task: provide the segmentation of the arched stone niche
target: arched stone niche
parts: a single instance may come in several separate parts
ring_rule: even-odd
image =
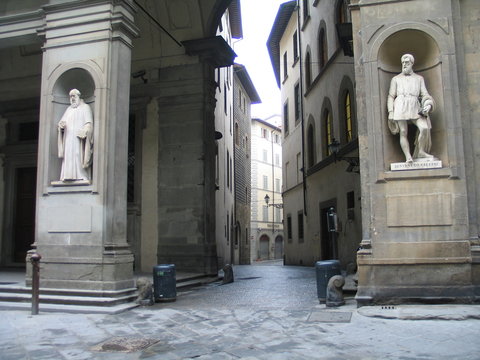
[[[430,94],[434,99],[436,104],[436,110],[430,115],[432,126],[431,132],[432,138],[432,148],[430,153],[441,160],[444,167],[449,165],[446,146],[446,126],[444,116],[444,106],[442,72],[441,51],[435,40],[424,31],[413,29],[407,29],[398,31],[387,37],[379,47],[378,56],[378,71],[380,99],[382,118],[382,127],[384,138],[384,154],[385,168],[389,169],[391,162],[403,162],[405,159],[400,147],[398,135],[392,135],[388,128],[387,119],[388,115],[387,108],[387,97],[391,79],[401,72],[401,56],[406,53],[412,54],[415,59],[413,68],[416,73],[424,77],[427,89]],[[415,125],[409,125],[409,134],[411,149],[413,153],[413,142],[416,132]]]
[[[95,122],[95,83],[93,78],[89,72],[82,68],[72,68],[62,73],[58,78],[53,86],[51,95],[52,103],[52,112],[50,128],[50,153],[51,158],[48,176],[49,183],[59,181],[62,160],[58,156],[57,125],[66,110],[70,105],[69,92],[73,89],[77,89],[81,92],[81,96],[87,104],[89,104],[94,114],[94,124]]]

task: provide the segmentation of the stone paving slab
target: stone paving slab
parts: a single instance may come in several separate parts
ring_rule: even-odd
[[[178,293],[177,302],[138,308],[115,315],[99,314],[41,313],[34,317],[27,311],[0,311],[0,360],[38,359],[73,360],[96,359],[104,360],[171,359],[291,359],[350,359],[354,360],[377,359],[440,359],[478,360],[480,321],[471,317],[456,321],[434,318],[427,320],[403,320],[399,318],[382,318],[362,315],[362,308],[358,309],[353,298],[348,298],[345,306],[331,309],[317,301],[314,270],[310,268],[264,266],[235,267],[237,277],[258,278],[221,286],[213,284]],[[148,339],[157,341],[146,347],[135,349],[131,352],[116,351],[115,347],[99,352],[95,346],[119,337],[130,339]],[[352,315],[349,322],[311,321],[317,316],[338,317],[340,312]],[[420,313],[431,307],[411,306],[405,308],[411,313]],[[475,310],[479,307],[459,306],[456,311]],[[446,306],[435,311],[450,313],[454,307]]]

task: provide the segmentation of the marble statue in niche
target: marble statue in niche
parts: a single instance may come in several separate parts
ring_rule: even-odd
[[[431,123],[429,114],[433,111],[435,105],[433,99],[429,94],[426,88],[424,78],[413,72],[414,57],[410,54],[404,54],[401,58],[402,68],[402,72],[391,79],[387,102],[388,118],[388,123],[391,133],[395,135],[399,133],[400,139],[400,145],[405,157],[407,163],[413,163],[413,159],[434,159],[433,155],[429,154],[431,147]],[[410,151],[410,145],[408,139],[408,123],[413,123],[417,128],[413,157]]]
[[[58,156],[62,161],[60,180],[64,182],[75,181],[90,181],[91,175],[91,169],[93,154],[93,117],[91,107],[82,100],[80,90],[74,89],[69,92],[70,105],[63,115],[57,126],[58,134]]]

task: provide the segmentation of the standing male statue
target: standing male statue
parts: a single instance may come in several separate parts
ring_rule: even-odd
[[[423,77],[413,72],[414,57],[410,54],[406,54],[401,57],[402,69],[401,73],[392,78],[389,91],[387,103],[388,115],[388,123],[390,130],[394,135],[399,133],[400,139],[400,145],[406,159],[407,164],[413,162],[408,139],[408,122],[413,123],[417,128],[413,158],[425,158],[430,159],[434,157],[428,153],[431,147],[431,135],[430,133],[431,125],[429,113],[434,110],[434,101],[427,91]]]
[[[71,105],[67,109],[58,124],[58,156],[63,159],[62,163],[60,181],[90,180],[90,168],[92,163],[93,147],[93,116],[90,106],[83,101],[80,97],[80,90],[74,89],[69,92],[70,101]]]

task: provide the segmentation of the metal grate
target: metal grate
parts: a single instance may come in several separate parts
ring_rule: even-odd
[[[133,352],[142,350],[147,348],[154,344],[158,343],[160,341],[157,339],[140,338],[124,337],[115,337],[98,344],[91,348],[92,351],[105,352]]]

